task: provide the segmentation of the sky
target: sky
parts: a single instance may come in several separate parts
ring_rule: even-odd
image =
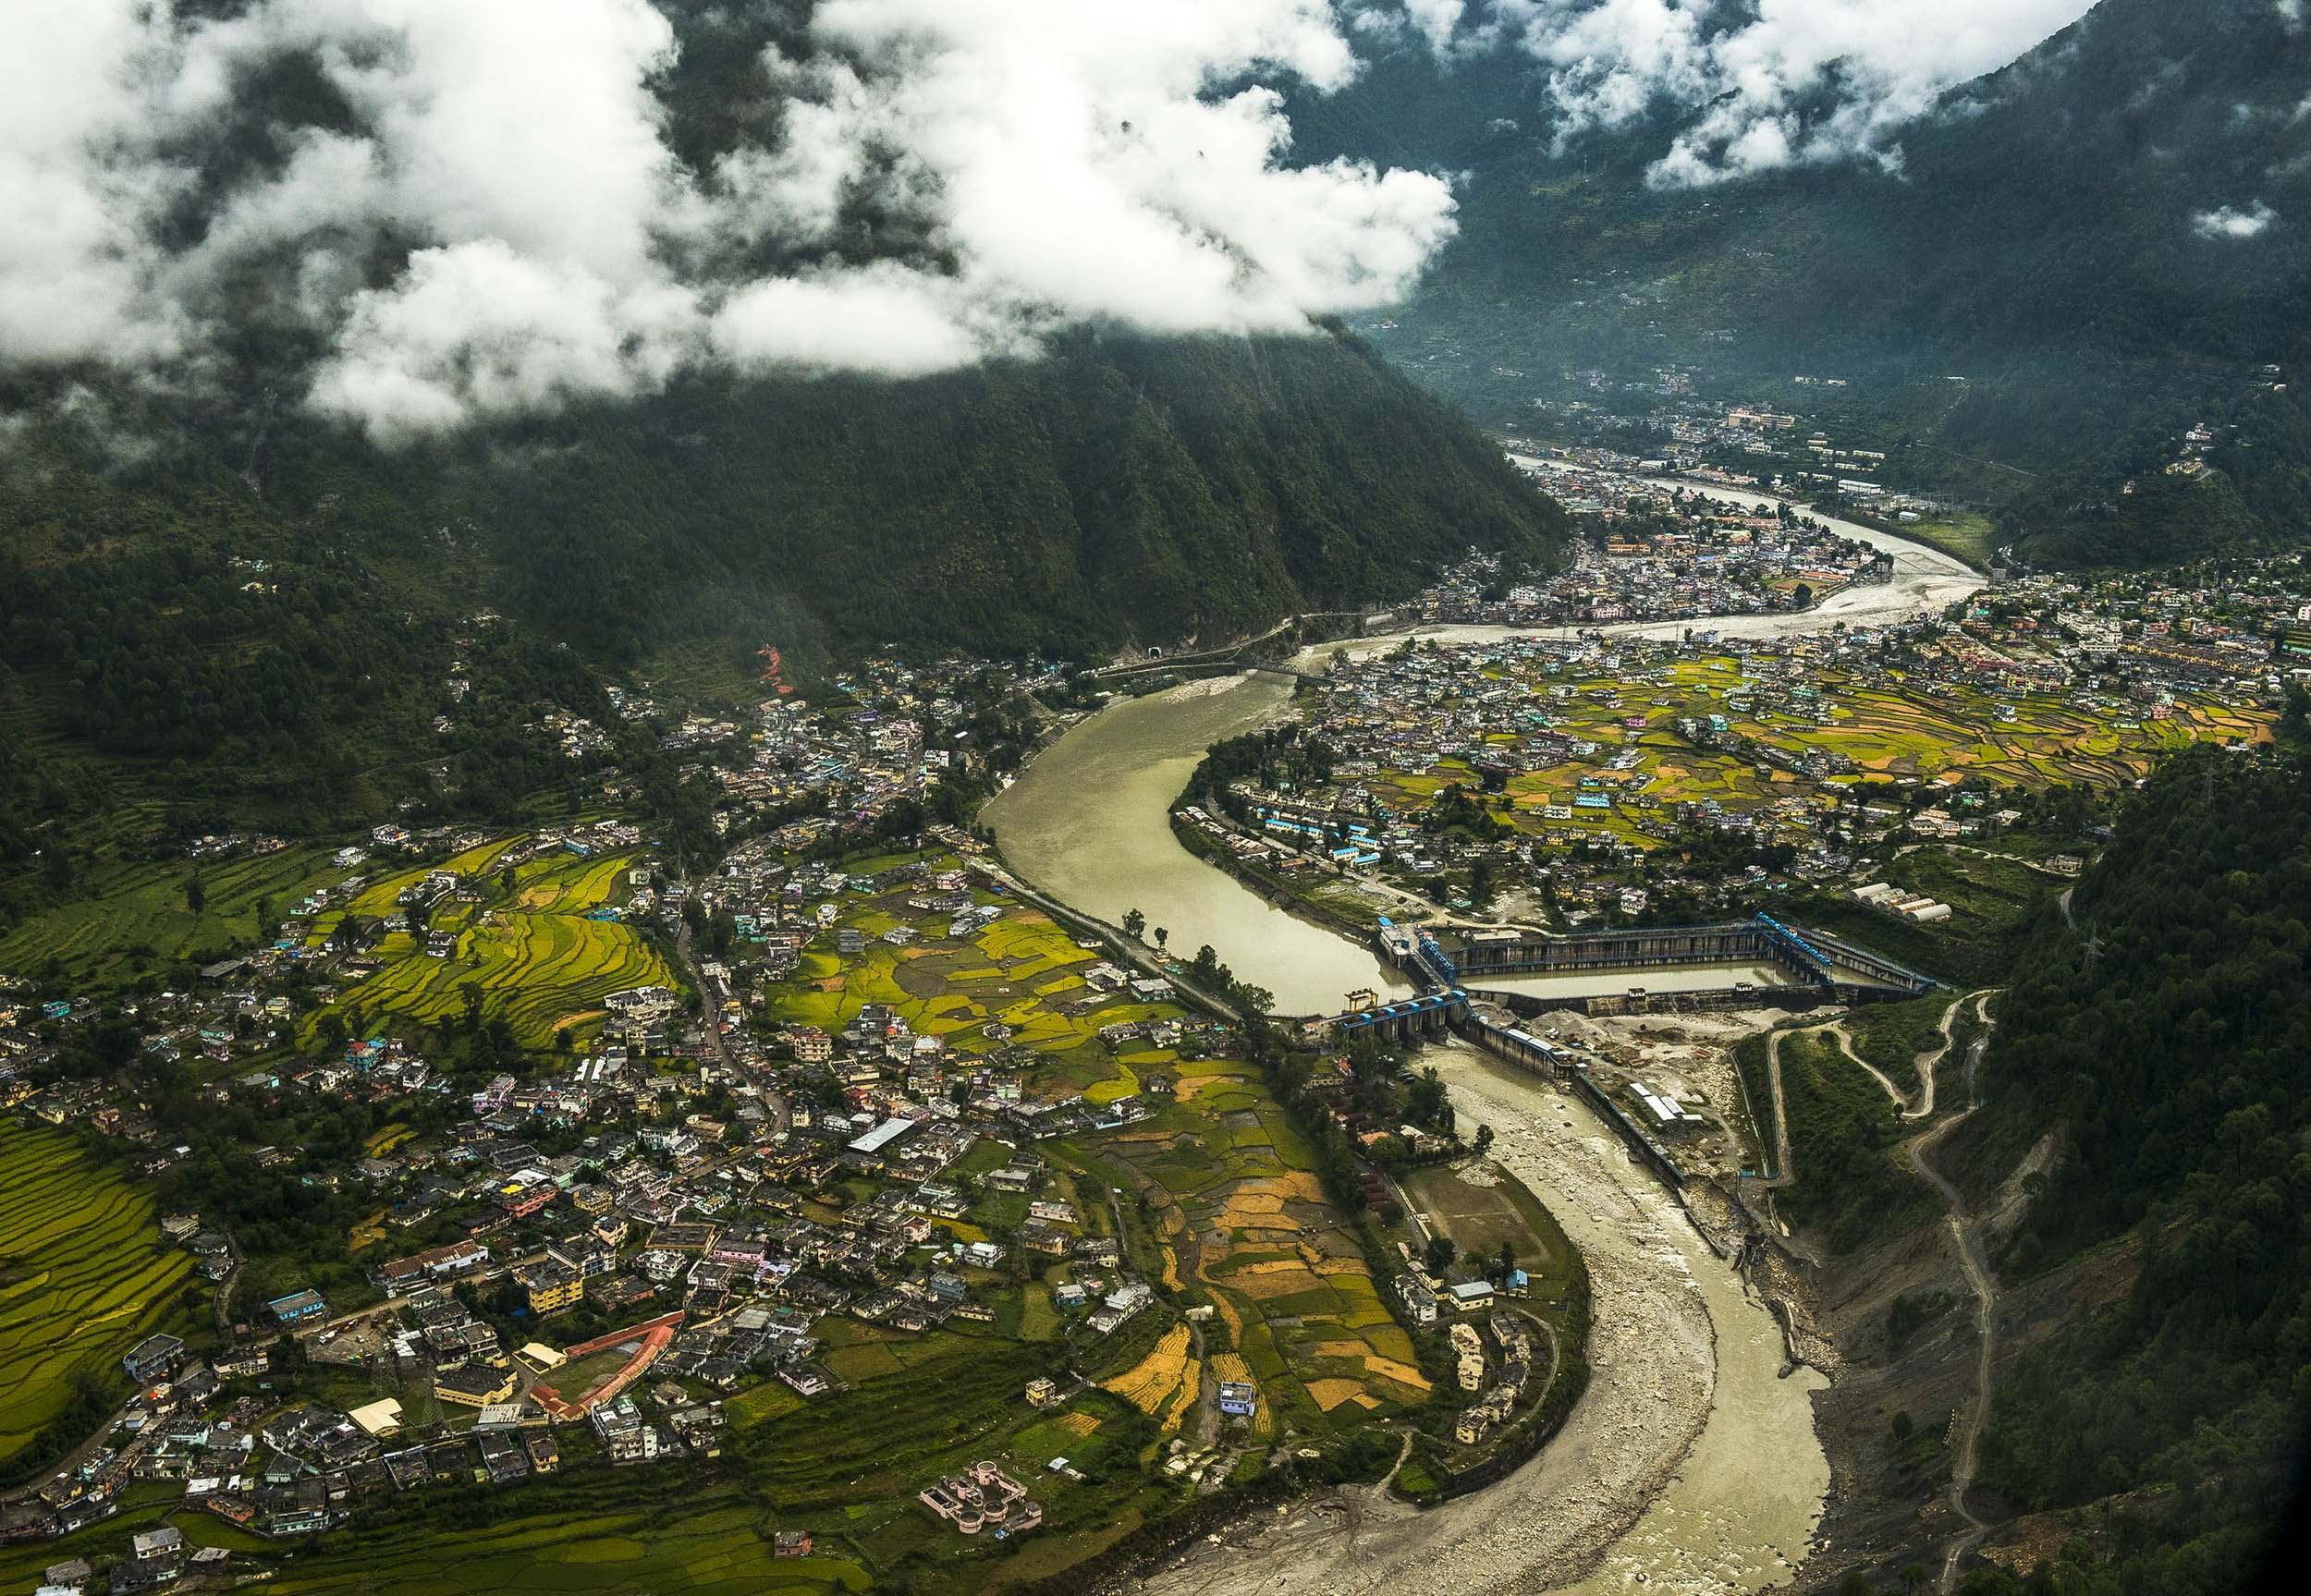
[[[1453,176],[1356,162],[1294,163],[1281,88],[1337,92],[1356,78],[1358,32],[1392,33],[1448,57],[1487,49],[1523,52],[1562,140],[1637,124],[1667,104],[1711,107],[1663,149],[1656,181],[1702,184],[1793,161],[1896,160],[1899,129],[1950,85],[2008,60],[2085,9],[2084,0],[1759,0],[1729,24],[1704,0],[824,0],[721,89],[743,99],[734,138],[704,163],[679,158],[665,76],[686,41],[654,0],[261,0],[179,14],[175,0],[20,0],[0,78],[0,366],[106,369],[153,386],[197,387],[253,337],[298,353],[295,401],[393,445],[489,419],[657,390],[685,371],[919,376],[998,357],[1030,357],[1059,328],[1109,323],[1155,333],[1279,332],[1403,299],[1456,231]]]

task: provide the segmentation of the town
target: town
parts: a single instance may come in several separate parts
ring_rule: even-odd
[[[202,835],[148,873],[195,918],[226,904],[254,932],[220,957],[166,960],[86,920],[15,927],[0,1030],[0,1159],[20,1255],[87,1288],[24,1305],[5,1412],[19,1442],[0,1527],[10,1547],[79,1549],[37,1566],[52,1591],[235,1578],[427,1491],[569,1492],[625,1468],[716,1484],[737,1460],[784,1482],[764,1540],[798,1570],[943,1564],[1021,1539],[1082,1536],[1149,1492],[1185,1503],[1358,1468],[1383,1424],[1410,1427],[1399,1489],[1428,1500],[1535,1447],[1559,1417],[1586,1287],[1577,1253],[1505,1174],[1400,1051],[1315,1020],[1283,1029],[1237,1012],[1245,993],[1217,957],[1073,914],[1012,876],[972,825],[976,798],[1112,693],[1048,665],[871,661],[813,704],[773,661],[749,712],[620,684],[616,737],[584,715],[542,715],[534,734],[586,784],[578,813],[523,828],[410,821],[353,838]],[[2012,579],[1941,615],[1782,639],[1720,634],[1706,623],[1877,579],[1877,552],[1804,524],[1598,481],[1601,548],[1545,591],[1475,559],[1417,601],[1423,620],[1559,625],[1555,635],[1342,648],[1289,722],[1206,770],[1176,811],[1191,846],[1359,936],[1381,922],[1578,930],[1682,922],[1786,905],[1832,932],[1948,953],[2013,881],[2074,875],[2109,797],[2178,746],[2256,743],[2311,670],[2311,581],[2299,560],[2241,561],[2124,579]],[[1619,998],[1585,1001],[1551,1044],[1642,1145],[1681,1137],[1731,1177],[1761,1156],[1723,1046],[1669,1049],[1613,1020]],[[709,799],[707,823],[682,839],[640,811],[617,751],[638,729]],[[1654,640],[1594,630],[1621,617],[1691,622]],[[930,1437],[928,1402],[960,1439]]]

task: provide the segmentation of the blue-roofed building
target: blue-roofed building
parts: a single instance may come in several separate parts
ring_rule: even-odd
[[[326,1301],[314,1290],[308,1288],[270,1301],[266,1305],[266,1312],[279,1324],[288,1325],[324,1317],[327,1312]]]

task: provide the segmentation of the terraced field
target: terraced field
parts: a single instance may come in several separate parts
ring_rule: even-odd
[[[573,1479],[571,1484],[523,1491],[547,1499],[532,1513],[447,1535],[425,1522],[336,1537],[324,1553],[288,1566],[268,1587],[288,1594],[361,1592],[365,1596],[488,1596],[516,1591],[586,1593],[590,1596],[652,1596],[669,1590],[698,1591],[712,1596],[823,1596],[870,1590],[872,1581],[857,1563],[840,1555],[774,1561],[760,1510],[728,1500],[699,1510],[693,1502],[627,1505],[606,1492],[584,1490],[607,1480]],[[630,1492],[641,1481],[632,1470],[611,1477]],[[577,1497],[566,1507],[553,1499]]]
[[[1839,671],[1822,670],[1802,685],[1813,694],[1783,705],[1744,679],[1741,661],[1728,656],[1679,659],[1634,676],[1540,676],[1518,683],[1535,693],[1534,727],[1599,744],[1606,753],[1561,761],[1512,778],[1507,785],[1516,824],[1530,831],[1547,826],[1547,806],[1574,806],[1573,824],[1643,847],[1658,846],[1638,825],[1647,807],[1712,800],[1737,813],[1834,792],[1839,786],[1873,777],[1951,782],[1976,775],[2005,786],[2036,788],[2071,781],[2112,786],[2134,780],[2167,753],[2195,741],[2252,741],[2268,736],[2268,715],[2206,695],[2183,695],[2159,716],[2140,706],[2046,694],[2007,697],[1908,677],[1866,683]],[[1692,745],[1676,725],[1679,719],[1714,715],[1747,743],[1795,756],[1826,752],[1851,762],[1848,774],[1821,779],[1758,763],[1751,753]],[[1425,769],[1385,772],[1379,779],[1405,808],[1419,808],[1445,786],[1474,783],[1474,772],[1449,760]],[[1612,808],[1581,810],[1573,802],[1583,793],[1608,795]],[[1629,769],[1608,769],[1606,752],[1634,755]],[[1519,740],[1503,733],[1491,739],[1505,747]]]
[[[176,1325],[184,1316],[178,1294],[190,1268],[190,1255],[163,1242],[149,1197],[90,1159],[67,1137],[44,1129],[0,1128],[0,1461],[20,1450],[72,1400],[72,1375],[82,1370],[117,1372],[112,1361],[149,1333]]]
[[[769,994],[777,1019],[838,1032],[868,1004],[888,1005],[917,1033],[942,1037],[952,1054],[978,1057],[1002,1045],[1033,1049],[1050,1061],[1052,1091],[1075,1089],[1101,1103],[1138,1090],[1137,1073],[1171,1062],[1171,1051],[1128,1043],[1119,1059],[1097,1038],[1105,1026],[1185,1017],[1178,1005],[1139,1004],[1124,994],[1103,997],[1086,985],[1081,972],[1100,959],[1041,911],[1016,903],[967,938],[948,937],[949,916],[910,908],[907,900],[920,892],[904,890],[847,904],[839,919],[806,949],[798,969]],[[862,952],[836,952],[833,933],[848,930],[867,938]],[[881,939],[901,927],[913,935],[903,946]],[[980,902],[1003,906],[1004,900],[982,893]],[[990,1034],[990,1024],[1009,1034]]]
[[[0,971],[21,974],[42,972],[53,958],[76,989],[104,985],[116,979],[248,942],[255,934],[257,905],[264,899],[275,916],[287,911],[303,893],[332,874],[326,847],[301,845],[261,856],[200,864],[188,859],[117,866],[92,872],[76,883],[68,901],[30,916],[0,938]],[[187,891],[198,875],[204,902],[198,913],[188,907]]]
[[[446,903],[433,915],[431,929],[455,936],[455,950],[446,957],[431,957],[409,934],[390,934],[375,950],[386,968],[347,991],[336,1008],[401,1016],[428,1025],[462,1019],[468,982],[478,990],[483,1019],[504,1018],[522,1047],[551,1047],[556,1030],[568,1024],[582,1040],[589,1023],[600,1017],[605,994],[646,985],[679,987],[677,975],[637,930],[617,920],[590,918],[625,895],[625,874],[637,861],[627,854],[591,859],[558,854],[517,866],[511,895],[503,895],[495,871],[513,839],[499,839],[469,850],[444,867],[482,886],[489,900],[472,907]],[[398,894],[425,876],[422,868],[369,883],[348,907],[351,913],[384,915],[395,909]],[[336,923],[335,915],[316,919],[309,935],[316,943]]]
[[[1263,1412],[1304,1433],[1319,1433],[1426,1403],[1430,1390],[1410,1337],[1382,1301],[1357,1237],[1325,1199],[1303,1140],[1246,1066],[1208,1062],[1180,1065],[1180,1103],[1135,1127],[1094,1140],[1055,1146],[1054,1158],[1072,1168],[1143,1193],[1162,1228],[1160,1273],[1166,1283],[1202,1292],[1217,1310],[1204,1339],[1213,1358],[1239,1356],[1266,1397]],[[1165,1381],[1176,1388],[1185,1375],[1170,1361],[1129,1371],[1115,1389],[1172,1422]]]
[[[671,968],[630,927],[567,915],[494,912],[458,931],[455,953],[445,958],[428,957],[407,935],[389,936],[378,950],[388,967],[350,991],[342,1005],[400,1015],[433,1025],[463,1017],[465,982],[478,982],[484,1019],[504,1017],[523,1047],[547,1048],[559,1023],[599,1014],[605,994],[644,985],[678,986]]]

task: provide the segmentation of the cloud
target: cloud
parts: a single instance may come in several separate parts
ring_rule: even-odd
[[[1345,160],[1296,166],[1277,81],[1336,91],[1357,69],[1331,0],[818,0],[788,53],[764,52],[725,149],[699,168],[676,158],[676,110],[660,98],[682,41],[651,0],[251,0],[230,17],[179,16],[165,0],[76,0],[31,8],[0,70],[0,363],[97,362],[181,383],[255,325],[286,329],[320,352],[306,377],[312,405],[391,441],[592,396],[648,393],[688,367],[918,374],[996,356],[1031,354],[1055,328],[1104,322],[1160,332],[1281,331],[1401,297],[1452,233],[1454,202],[1444,179]],[[1461,0],[1423,0],[1415,14],[1430,38],[1449,40]]]
[[[2197,213],[2192,218],[2193,230],[2201,238],[2211,240],[2246,240],[2260,236],[2279,219],[2276,212],[2259,201],[2244,209],[2225,205],[2211,211]]]
[[[1650,172],[1661,186],[1698,186],[1777,167],[1863,158],[1899,164],[1892,137],[1950,88],[2007,64],[2089,10],[2091,0],[1763,0],[1739,8],[1715,0],[1495,0],[1496,14],[1548,70],[1549,95],[1560,116],[1559,142],[1596,128],[1620,129],[1664,110],[1693,116]]]

